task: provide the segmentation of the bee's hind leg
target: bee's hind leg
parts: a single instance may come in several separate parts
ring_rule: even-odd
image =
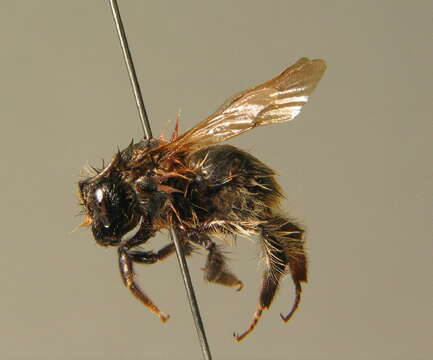
[[[262,235],[263,252],[265,267],[257,311],[254,314],[253,319],[248,329],[239,335],[234,333],[235,340],[239,341],[246,337],[255,327],[259,320],[264,310],[269,308],[278,289],[280,281],[289,268],[296,288],[296,295],[294,304],[287,316],[281,315],[281,317],[284,321],[288,321],[299,305],[302,288],[301,283],[307,281],[307,262],[302,239],[303,231],[299,226],[284,218],[280,217],[275,217],[260,226]]]

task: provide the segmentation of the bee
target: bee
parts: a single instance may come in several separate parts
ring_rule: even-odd
[[[91,176],[79,182],[79,197],[84,210],[85,219],[82,225],[91,226],[94,238],[99,245],[117,247],[121,279],[132,294],[164,322],[169,319],[141,289],[134,276],[134,264],[152,264],[165,259],[176,251],[172,242],[157,251],[144,251],[142,246],[160,230],[172,228],[180,240],[185,254],[190,256],[196,247],[202,247],[208,252],[203,274],[207,281],[241,289],[244,283],[229,269],[222,247],[214,238],[259,235],[264,265],[263,278],[257,308],[249,327],[242,333],[233,336],[239,342],[254,329],[264,310],[269,308],[284,275],[291,274],[296,290],[294,303],[290,311],[280,317],[287,323],[300,304],[302,284],[307,281],[307,259],[304,246],[304,229],[280,210],[279,204],[283,197],[282,190],[275,178],[275,172],[252,155],[232,146],[219,143],[259,126],[290,121],[298,115],[325,71],[326,65],[323,60],[302,58],[276,77],[251,89],[239,93],[231,98],[209,117],[180,136],[178,120],[170,141],[155,139],[132,142],[126,149],[117,152],[110,163],[101,169],[93,169]]]

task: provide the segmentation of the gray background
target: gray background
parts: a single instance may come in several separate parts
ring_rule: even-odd
[[[307,226],[311,262],[310,277],[299,312],[288,325],[279,320],[279,313],[289,309],[293,296],[291,281],[285,281],[277,299],[252,335],[237,345],[230,335],[247,327],[256,304],[260,275],[255,244],[242,240],[230,251],[234,269],[246,285],[242,293],[202,282],[203,256],[195,256],[190,266],[215,359],[432,359],[432,330],[432,114],[432,3],[428,1],[287,1],[175,2],[119,1],[155,135],[181,110],[183,131],[204,118],[233,93],[269,79],[302,56],[325,58],[329,67],[312,100],[293,123],[260,128],[231,141],[279,171],[279,179],[287,194],[286,208]],[[200,359],[199,348],[176,259],[138,270],[141,284],[161,308],[173,317],[164,325],[132,297],[119,280],[115,250],[98,247],[86,228],[70,233],[80,222],[76,188],[80,170],[87,161],[99,166],[101,158],[109,159],[118,146],[123,147],[142,135],[107,1],[2,1],[0,5],[1,191],[2,246],[0,252],[0,358],[9,359]],[[154,239],[150,247],[158,247],[169,240],[165,234]]]

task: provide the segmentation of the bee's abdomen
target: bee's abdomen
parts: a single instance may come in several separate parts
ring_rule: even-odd
[[[274,208],[279,206],[279,200],[282,196],[281,189],[275,180],[275,173],[263,163],[248,153],[229,145],[217,145],[195,152],[187,159],[189,167],[195,169],[196,178],[191,185],[188,195],[192,203],[198,209],[202,208],[207,210],[197,211],[204,217],[216,217],[234,220],[239,219],[254,218],[259,219],[269,216]]]

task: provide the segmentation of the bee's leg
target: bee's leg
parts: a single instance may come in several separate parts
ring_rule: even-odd
[[[222,252],[219,246],[212,242],[212,246],[208,249],[209,253],[208,254],[206,263],[203,269],[205,274],[205,278],[207,281],[216,283],[232,287],[236,286],[239,292],[243,287],[242,281],[238,279],[236,275],[231,272],[228,268],[226,264],[226,258]]]
[[[286,273],[290,272],[293,281],[295,286],[295,299],[291,309],[290,310],[287,315],[280,314],[283,321],[287,322],[298,308],[301,299],[302,287],[302,283],[307,281],[307,269],[308,263],[305,249],[303,236],[304,232],[299,226],[288,219],[281,217],[276,217],[270,223],[269,236],[273,236],[282,246],[286,257],[288,261],[288,266],[285,270]]]
[[[250,325],[247,330],[240,334],[234,333],[235,340],[239,342],[247,336],[255,327],[261,317],[263,311],[269,307],[279,286],[279,282],[284,272],[287,262],[287,257],[286,257],[282,247],[279,243],[270,237],[269,237],[263,232],[264,249],[263,253],[265,266],[258,305]]]
[[[174,243],[170,243],[159,250],[155,254],[153,251],[149,251],[129,250],[128,253],[132,260],[137,263],[146,264],[154,264],[155,262],[164,260],[175,252],[175,247]],[[184,255],[188,256],[191,255],[194,249],[190,243],[184,243],[182,246]]]
[[[303,231],[298,226],[283,218],[277,217],[264,224],[260,225],[263,241],[263,253],[265,268],[257,311],[255,313],[252,321],[248,329],[239,335],[234,333],[235,340],[240,341],[245,337],[254,329],[264,310],[269,308],[278,289],[281,278],[285,275],[287,267],[290,269],[296,289],[296,296],[294,304],[289,314],[285,316],[281,315],[282,319],[287,322],[298,306],[300,301],[301,289],[301,282],[306,282],[306,267],[307,263],[303,245],[302,235]]]
[[[237,276],[230,271],[226,263],[226,258],[222,251],[221,247],[217,245],[206,235],[201,233],[191,237],[191,241],[192,241],[204,247],[208,250],[208,254],[205,266],[202,270],[204,271],[205,275],[204,277],[207,281],[233,287],[238,287],[236,291],[240,291],[243,287],[242,281],[237,278]]]
[[[168,320],[169,316],[163,313],[141,289],[138,285],[135,280],[135,276],[133,266],[133,256],[129,254],[130,249],[135,246],[137,246],[147,241],[147,239],[151,236],[147,234],[143,235],[140,231],[132,239],[128,240],[120,245],[118,249],[119,261],[119,266],[122,280],[124,284],[138,300],[142,303],[148,308],[158,315],[160,319],[164,322]]]

